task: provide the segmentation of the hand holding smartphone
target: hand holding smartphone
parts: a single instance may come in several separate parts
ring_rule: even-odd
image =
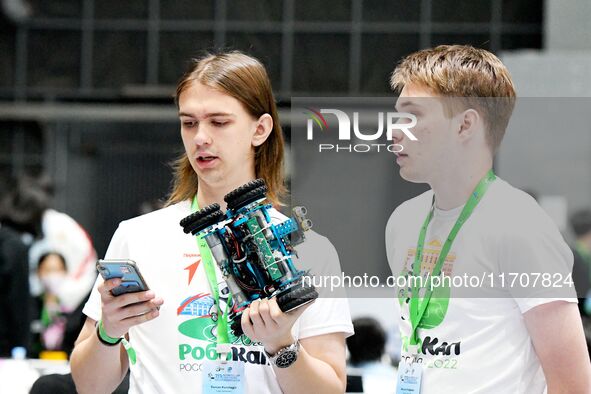
[[[118,296],[122,294],[131,293],[149,290],[149,288],[141,274],[139,269],[134,261],[125,259],[112,259],[104,260],[102,259],[97,261],[96,266],[98,271],[105,281],[110,279],[119,278],[121,279],[121,284],[110,291],[114,296]]]
[[[111,259],[107,260],[99,260],[95,265],[105,282],[98,285],[98,290],[101,296],[101,319],[104,329],[109,336],[116,338],[123,336],[134,326],[155,319],[159,314],[159,310],[164,301],[153,293],[149,288],[138,267],[134,261],[125,259]],[[119,279],[119,284],[113,283],[113,279]]]

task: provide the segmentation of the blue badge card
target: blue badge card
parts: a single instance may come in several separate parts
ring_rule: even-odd
[[[401,362],[399,365],[397,383],[396,394],[420,394],[421,381],[422,375],[422,365],[417,363],[406,364]]]
[[[240,394],[244,393],[244,364],[236,362],[207,362],[203,365],[202,374],[202,394],[215,394],[219,393],[230,394]]]

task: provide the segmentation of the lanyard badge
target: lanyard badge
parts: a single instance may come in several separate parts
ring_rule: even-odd
[[[429,224],[433,217],[435,202],[433,197],[433,202],[430,210],[421,228],[417,245],[413,267],[413,275],[416,280],[413,280],[412,293],[409,308],[411,327],[410,346],[416,349],[415,356],[418,352],[418,347],[420,343],[418,336],[418,327],[430,301],[433,290],[425,286],[423,300],[419,304],[419,292],[423,289],[419,287],[418,278],[421,274],[421,265],[426,234]],[[436,263],[430,276],[433,277],[439,276],[446,258],[457,235],[463,225],[468,219],[487,191],[489,186],[497,178],[491,168],[487,173],[480,181],[470,196],[458,218],[451,230],[441,250]]]
[[[399,366],[397,380],[396,390],[396,394],[419,394],[420,392],[422,373],[422,365],[414,363],[407,363],[401,362]]]
[[[230,346],[229,333],[227,321],[228,310],[227,309],[231,301],[229,298],[225,312],[221,310],[219,299],[220,299],[217,278],[212,253],[203,236],[196,236],[196,238],[202,262],[205,270],[207,279],[209,284],[212,296],[214,299],[218,314],[217,323],[217,330],[216,349],[222,361],[226,361],[226,356],[231,350]],[[199,210],[199,207],[196,194],[192,202],[192,211],[195,212]]]
[[[421,265],[426,234],[429,224],[433,217],[435,203],[434,198],[431,208],[420,230],[413,266],[413,275],[417,280],[413,280],[412,293],[409,308],[411,327],[411,333],[408,348],[412,357],[407,361],[401,361],[398,371],[396,394],[419,394],[421,390],[421,383],[423,368],[422,362],[415,362],[418,358],[421,344],[418,335],[418,327],[431,299],[433,290],[425,286],[423,300],[419,303],[419,291],[424,289],[418,286],[418,279],[421,273]],[[489,185],[497,178],[490,169],[475,188],[451,230],[441,250],[436,263],[431,274],[431,278],[440,275],[445,260],[458,233],[463,225],[468,219],[488,189]]]
[[[236,362],[228,362],[226,363],[214,362],[204,364],[202,378],[202,394],[242,394],[245,390],[245,370],[244,363]]]

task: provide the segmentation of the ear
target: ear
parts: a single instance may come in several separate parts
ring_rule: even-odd
[[[262,114],[256,122],[256,128],[251,141],[253,146],[257,147],[263,144],[269,136],[273,129],[273,119],[270,114],[264,113],[266,114]]]
[[[467,141],[469,139],[473,137],[481,125],[481,119],[480,115],[476,110],[472,109],[467,110],[462,112],[458,118],[459,124],[459,129],[458,134],[461,140]]]

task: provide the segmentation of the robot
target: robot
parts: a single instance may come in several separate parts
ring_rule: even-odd
[[[306,207],[294,207],[292,217],[280,222],[273,222],[269,211],[273,205],[264,203],[267,190],[264,180],[256,179],[228,193],[223,199],[227,204],[227,210],[224,214],[217,203],[208,206],[184,218],[180,223],[185,233],[203,237],[210,249],[214,260],[218,266],[227,284],[233,303],[229,315],[230,327],[236,336],[242,335],[241,320],[242,313],[254,300],[275,297],[280,308],[285,313],[315,300],[319,295],[313,286],[304,286],[302,279],[310,273],[296,269],[292,257],[297,255],[294,247],[305,240],[304,233],[312,227],[312,222],[306,218]]]

